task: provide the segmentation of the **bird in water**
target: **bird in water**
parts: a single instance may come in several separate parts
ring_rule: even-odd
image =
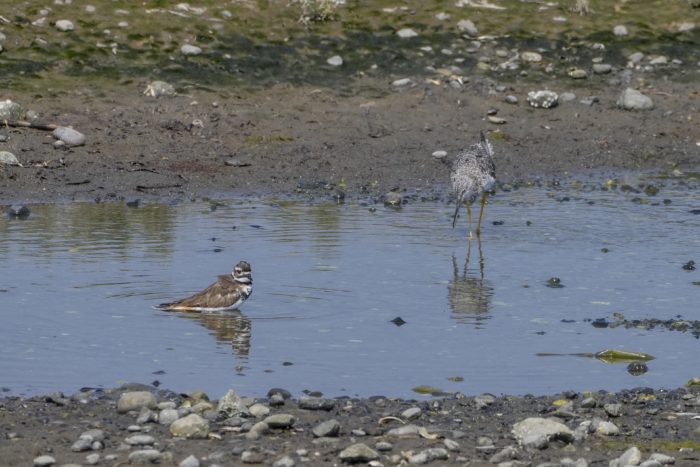
[[[202,291],[187,298],[172,302],[159,304],[154,308],[170,311],[223,311],[237,309],[252,293],[252,276],[250,263],[241,260],[234,268],[232,273],[218,276],[218,280]]]
[[[480,143],[471,145],[459,154],[454,161],[451,170],[451,179],[453,188],[457,196],[456,208],[453,217],[453,228],[454,228],[460,206],[466,202],[469,226],[469,239],[472,239],[472,225],[471,206],[481,194],[481,206],[475,234],[480,237],[480,228],[484,209],[486,202],[487,191],[491,189],[495,182],[495,168],[493,148],[483,131],[480,131]]]

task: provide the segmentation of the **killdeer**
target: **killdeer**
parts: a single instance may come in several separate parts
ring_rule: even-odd
[[[472,227],[471,206],[479,195],[481,195],[481,207],[475,235],[480,236],[480,227],[486,200],[486,193],[495,184],[495,167],[493,147],[482,131],[480,135],[480,142],[470,146],[458,155],[452,166],[451,173],[452,186],[457,196],[456,208],[453,217],[453,228],[454,228],[460,206],[466,201],[469,226],[469,238],[472,239]]]
[[[218,280],[202,291],[187,298],[172,302],[159,304],[154,308],[171,311],[224,311],[238,308],[252,293],[252,284],[251,265],[245,261],[240,261],[234,268],[232,274],[218,276]]]

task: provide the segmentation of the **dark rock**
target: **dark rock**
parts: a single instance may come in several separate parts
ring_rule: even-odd
[[[11,218],[25,219],[29,217],[31,211],[28,206],[22,205],[13,205],[6,209],[7,216]]]

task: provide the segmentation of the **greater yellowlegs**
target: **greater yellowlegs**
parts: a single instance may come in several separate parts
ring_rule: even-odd
[[[480,227],[487,196],[486,192],[495,184],[495,165],[493,157],[493,147],[482,130],[480,136],[480,142],[469,146],[456,157],[451,170],[451,179],[453,188],[457,196],[456,208],[453,217],[453,229],[455,225],[459,209],[462,204],[466,202],[469,226],[469,238],[472,239],[472,227],[471,206],[480,194],[481,196],[481,206],[475,235],[480,236]]]
[[[173,302],[160,304],[155,308],[171,311],[220,311],[236,309],[252,294],[252,276],[250,263],[241,260],[234,268],[233,273],[219,276],[217,281],[204,290],[189,297]]]

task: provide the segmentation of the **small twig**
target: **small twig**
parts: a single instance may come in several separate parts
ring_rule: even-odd
[[[25,121],[10,121],[4,120],[3,124],[8,127],[25,127],[42,130],[49,131],[53,131],[61,126],[54,124],[48,124],[40,123]]]

